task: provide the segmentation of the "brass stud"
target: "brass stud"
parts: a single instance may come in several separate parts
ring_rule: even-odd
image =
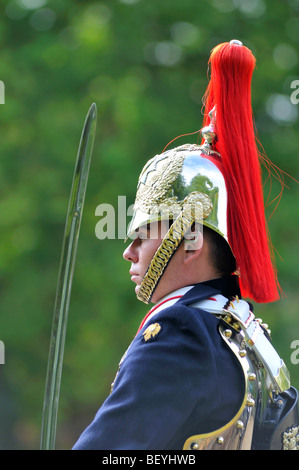
[[[245,428],[244,427],[244,423],[240,420],[239,419],[236,423],[236,428],[241,429]]]
[[[250,396],[248,396],[246,404],[248,407],[253,407],[255,404],[255,400]]]
[[[224,441],[224,438],[221,436],[218,437],[216,442],[218,443],[216,444],[223,445]]]
[[[224,332],[225,337],[230,338],[232,335],[232,331],[230,329],[226,329]]]
[[[240,357],[245,357],[247,354],[246,350],[244,349],[240,349],[239,352]]]
[[[194,442],[193,441],[190,445],[190,449],[193,450],[197,450],[199,447],[198,443]]]
[[[251,381],[255,381],[256,379],[256,374],[254,373],[249,373],[248,376],[248,380]]]

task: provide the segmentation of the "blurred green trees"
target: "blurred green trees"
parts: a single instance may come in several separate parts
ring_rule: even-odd
[[[98,240],[95,235],[96,218],[95,209],[99,204],[108,203],[117,208],[118,195],[126,195],[128,206],[133,203],[138,174],[146,160],[163,149],[175,136],[198,130],[202,125],[201,100],[207,84],[207,62],[211,48],[220,42],[236,38],[252,49],[258,61],[253,80],[252,100],[259,136],[266,152],[274,163],[298,180],[299,176],[298,143],[298,105],[291,102],[292,83],[299,78],[299,0],[276,2],[268,0],[202,0],[112,0],[94,1],[56,0],[11,0],[3,3],[0,24],[0,78],[5,86],[5,104],[0,106],[0,186],[1,190],[0,299],[0,339],[5,343],[6,363],[0,366],[0,448],[38,448],[49,342],[63,230],[74,165],[83,121],[90,104],[96,102],[98,109],[98,127],[82,223],[69,317],[58,424],[57,448],[70,448],[108,393],[120,358],[146,311],[146,306],[137,302],[128,274],[129,267],[122,258],[123,240],[114,239]],[[273,243],[276,249],[280,282],[286,297],[275,305],[257,306],[257,312],[270,326],[275,343],[291,372],[294,384],[299,388],[299,364],[291,362],[291,341],[299,340],[298,295],[299,272],[298,239],[299,218],[298,201],[299,187],[291,178],[286,177],[287,188],[279,206],[269,222]],[[275,178],[265,184],[266,198],[271,188],[270,201],[278,195],[281,187]],[[196,141],[196,135],[175,142]],[[275,206],[275,201],[266,209],[269,217]]]

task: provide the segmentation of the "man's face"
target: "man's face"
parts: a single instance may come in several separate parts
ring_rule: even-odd
[[[137,295],[140,288],[141,283],[150,263],[154,256],[168,230],[168,224],[161,222],[154,222],[154,223],[140,227],[136,232],[136,237],[132,243],[128,246],[123,255],[126,260],[131,262],[131,267],[129,272],[131,276],[131,280],[136,284],[135,291]],[[164,280],[165,272],[155,291],[152,300],[153,302],[157,302],[162,296],[173,290],[173,282],[169,275],[173,271],[167,267],[167,278],[165,283]]]

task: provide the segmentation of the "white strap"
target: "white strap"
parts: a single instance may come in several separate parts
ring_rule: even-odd
[[[225,317],[229,314],[239,325],[243,333],[248,346],[256,355],[259,360],[265,367],[275,385],[278,392],[282,392],[290,387],[290,382],[289,373],[283,361],[273,347],[271,343],[265,335],[259,321],[255,319],[254,315],[250,310],[249,304],[245,301],[237,298],[233,300],[228,304],[228,299],[221,295],[217,295],[212,298],[192,304],[193,307],[202,309],[216,315]]]
[[[201,309],[213,314],[222,314],[225,306],[228,302],[228,299],[222,295],[221,294],[217,294],[211,298],[199,301],[194,303],[190,305],[191,307]]]

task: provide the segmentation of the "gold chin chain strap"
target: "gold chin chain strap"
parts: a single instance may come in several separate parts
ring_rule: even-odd
[[[195,221],[202,225],[203,220],[207,218],[213,208],[213,205],[211,199],[203,193],[198,191],[192,191],[184,200],[182,206],[182,210],[171,226],[164,238],[160,246],[156,252],[150,264],[141,284],[137,297],[140,300],[145,303],[149,303],[154,290],[171,258],[184,238],[187,232],[192,226]]]
[[[138,299],[147,304],[149,303],[155,288],[171,258],[180,244],[186,232],[192,225],[193,221],[184,214],[183,210],[171,226],[164,238],[160,246],[156,252],[149,266],[141,284],[137,297]]]

